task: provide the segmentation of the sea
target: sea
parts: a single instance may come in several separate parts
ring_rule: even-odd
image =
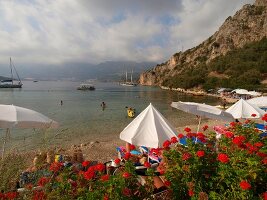
[[[135,109],[137,115],[145,109],[150,103],[160,111],[163,115],[174,127],[185,126],[195,121],[197,123],[195,116],[176,109],[170,106],[171,102],[176,101],[189,101],[205,103],[212,105],[216,105],[220,103],[217,98],[205,96],[194,96],[167,90],[163,90],[158,87],[146,86],[127,87],[121,86],[117,83],[107,82],[93,82],[96,90],[92,91],[81,91],[76,89],[81,82],[65,81],[40,81],[36,82],[30,81],[23,81],[23,87],[20,89],[0,89],[0,104],[10,104],[35,110],[58,122],[60,126],[56,129],[41,130],[35,129],[12,129],[7,142],[7,149],[26,150],[32,150],[44,145],[62,145],[75,142],[80,142],[85,138],[88,140],[95,140],[101,138],[119,138],[119,134],[133,119],[127,116],[127,107],[131,107]],[[0,134],[2,142],[6,131],[0,128]],[[101,102],[105,102],[106,108],[101,107]]]

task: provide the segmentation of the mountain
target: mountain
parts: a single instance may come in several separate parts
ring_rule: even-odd
[[[16,68],[21,78],[31,78],[41,80],[74,80],[81,81],[89,79],[97,79],[101,81],[118,81],[125,77],[126,70],[130,73],[133,69],[133,79],[138,80],[141,73],[152,67],[156,63],[150,62],[142,62],[120,61],[109,61],[98,64],[96,64],[73,62],[71,63],[65,63],[61,65],[39,66],[30,66],[24,67],[26,66],[20,66]]]
[[[192,88],[196,87],[207,88],[207,82],[213,79],[216,84],[208,84],[211,86],[221,86],[225,84],[236,87],[240,86],[244,86],[242,81],[237,85],[233,80],[247,76],[251,73],[259,79],[247,85],[247,88],[256,86],[261,87],[260,82],[266,78],[267,63],[261,60],[266,59],[266,42],[265,37],[267,37],[267,0],[256,0],[253,5],[248,4],[243,6],[233,17],[229,16],[218,30],[210,37],[199,45],[184,52],[180,52],[173,55],[169,60],[164,63],[156,65],[155,67],[145,72],[140,75],[140,83],[143,85],[158,85],[171,87]],[[244,63],[244,66],[239,65],[239,68],[233,74],[233,65],[237,63],[233,63],[231,59],[229,59],[229,54],[233,55],[233,52],[242,57],[238,58],[239,62]],[[246,51],[239,55],[238,52],[241,52],[245,48],[253,48],[246,52],[249,53],[253,53],[254,57],[245,54]],[[228,59],[223,60],[223,70],[214,66],[219,66],[218,63],[228,56]],[[259,64],[255,65],[248,66],[251,61]],[[262,65],[261,68],[257,65]],[[252,45],[250,47],[246,45]],[[230,83],[235,83],[231,85]]]

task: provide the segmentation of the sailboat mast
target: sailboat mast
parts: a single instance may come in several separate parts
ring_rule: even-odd
[[[133,81],[132,77],[133,75],[133,71],[132,69],[131,78],[131,84]]]
[[[127,77],[127,69],[126,71],[126,81],[125,81],[126,83],[128,78]]]
[[[10,58],[10,66],[11,74],[12,86],[13,84],[13,76],[12,67],[11,56]]]

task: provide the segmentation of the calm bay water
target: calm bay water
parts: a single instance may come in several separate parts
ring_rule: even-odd
[[[52,144],[60,144],[86,137],[91,139],[113,135],[114,137],[118,137],[119,133],[133,120],[126,116],[126,106],[135,108],[138,114],[148,106],[150,102],[176,127],[179,125],[185,125],[192,121],[192,115],[183,112],[170,107],[171,101],[185,101],[204,102],[208,104],[214,105],[218,104],[218,100],[214,98],[204,96],[200,97],[190,96],[175,92],[162,90],[157,87],[147,87],[143,86],[131,87],[125,87],[121,86],[116,83],[94,83],[96,91],[78,91],[76,89],[80,82],[62,81],[40,81],[35,83],[31,81],[24,81],[23,89],[0,89],[0,104],[11,104],[35,110],[60,123],[60,129],[46,131],[47,136]],[[26,148],[35,148],[43,138],[42,131],[36,130],[18,130],[14,129],[11,134],[11,139],[8,144],[17,148],[22,146]],[[103,111],[100,105],[103,100],[107,106]],[[4,130],[1,130],[1,135],[3,138]],[[59,105],[62,99],[63,105]]]

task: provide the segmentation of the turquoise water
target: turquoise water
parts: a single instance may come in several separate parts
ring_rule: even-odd
[[[126,106],[135,108],[138,114],[151,103],[176,127],[187,123],[191,121],[192,115],[183,112],[170,107],[171,101],[185,101],[204,102],[213,105],[218,104],[218,100],[210,97],[198,97],[190,96],[175,92],[162,90],[157,87],[147,87],[143,86],[131,87],[125,87],[121,86],[116,83],[94,83],[96,91],[80,91],[75,89],[81,83],[68,81],[40,81],[35,83],[31,81],[24,81],[23,89],[0,89],[0,104],[11,104],[32,109],[41,113],[60,123],[60,129],[45,131],[48,136],[57,136],[53,141],[58,144],[84,137],[90,138],[100,137],[113,134],[115,138],[132,120],[126,116]],[[27,146],[38,146],[38,141],[42,135],[42,131],[36,130],[15,130],[12,131],[10,144],[17,146],[22,142]],[[100,105],[103,100],[107,106],[103,111]],[[63,105],[59,105],[62,99]],[[4,130],[1,130],[2,137]]]

